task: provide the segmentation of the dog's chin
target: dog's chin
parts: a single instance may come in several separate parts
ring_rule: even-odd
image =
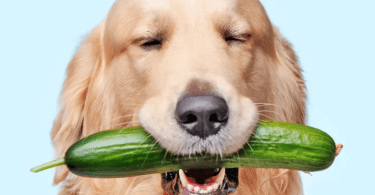
[[[196,194],[215,195],[224,195],[229,194],[235,192],[238,186],[238,168],[227,168],[223,167],[221,168],[195,169],[183,170],[181,169],[177,172],[167,172],[161,174],[162,180],[162,186],[164,190],[165,194],[173,194],[192,195]]]

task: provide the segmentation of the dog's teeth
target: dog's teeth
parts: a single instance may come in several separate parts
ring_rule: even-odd
[[[182,169],[180,169],[179,172],[180,179],[183,187],[186,187],[188,183],[185,175]]]
[[[195,186],[195,187],[191,184],[188,183],[186,176],[183,170],[181,169],[179,170],[179,174],[182,186],[186,188],[190,193],[190,195],[199,194],[205,194],[210,193],[217,190],[218,189],[220,185],[222,185],[225,175],[225,168],[221,168],[216,180],[213,184],[209,186],[205,189],[201,189],[199,186]]]
[[[216,191],[218,189],[219,185],[218,183],[215,183],[211,186],[213,187],[213,191]]]
[[[216,183],[219,185],[221,185],[225,176],[225,168],[224,167],[220,170],[220,174],[219,172],[218,176],[216,180]]]
[[[195,187],[194,188],[194,192],[199,193],[200,189],[201,188],[197,186]]]
[[[194,186],[190,184],[187,184],[187,188],[189,191],[193,191],[194,190]]]
[[[213,186],[209,186],[208,188],[207,186],[207,191],[208,193],[213,191],[214,187],[213,189]]]

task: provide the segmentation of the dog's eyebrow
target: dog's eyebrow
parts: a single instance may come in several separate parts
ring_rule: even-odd
[[[136,44],[141,42],[145,42],[154,40],[163,41],[165,38],[165,33],[161,32],[163,31],[154,32],[150,32],[148,31],[147,35],[142,36],[133,40],[132,43],[132,44]]]
[[[154,40],[158,40],[160,41],[164,40],[172,33],[173,27],[171,18],[166,15],[158,13],[154,15],[153,15],[152,19],[150,19],[149,25],[139,32],[138,38],[134,39],[132,42],[133,44],[138,43],[144,41]]]
[[[144,36],[137,38],[132,41],[132,44],[135,44],[145,41],[153,40],[152,39],[151,35],[150,37]]]
[[[215,17],[213,20],[215,25],[216,30],[222,35],[238,35],[238,36],[247,34],[251,34],[251,29],[249,25],[246,21],[233,19],[234,18],[229,15],[227,16],[220,15],[219,17]]]

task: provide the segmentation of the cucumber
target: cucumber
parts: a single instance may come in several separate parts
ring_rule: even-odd
[[[282,168],[299,170],[304,171],[317,171],[327,169],[333,162],[336,155],[336,146],[334,141],[327,133],[315,128],[298,124],[288,123],[277,121],[259,121],[258,126],[246,145],[237,152],[233,154],[220,156],[207,154],[199,154],[188,156],[176,155],[168,152],[164,149],[141,127],[122,128],[118,129],[105,131],[94,134],[82,139],[72,145],[66,152],[65,157],[39,166],[31,169],[32,172],[36,172],[56,166],[65,164],[71,172],[77,175],[89,177],[121,177],[177,171],[180,169],[188,170],[194,168],[218,168],[222,167],[231,168],[253,167],[264,168]]]

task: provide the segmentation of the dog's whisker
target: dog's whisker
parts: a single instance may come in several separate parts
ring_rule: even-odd
[[[253,103],[257,106],[274,106],[280,108],[284,110],[284,109],[285,108],[280,105],[269,103]]]
[[[267,115],[259,113],[257,113],[258,115],[263,116],[269,119],[270,120],[275,120],[273,118]]]
[[[147,137],[144,141],[143,143],[142,141],[142,144],[146,142],[147,141],[150,136],[151,138],[151,135],[147,136]],[[136,150],[136,152],[141,148],[137,147]],[[151,149],[152,149],[152,148],[151,147]],[[143,165],[142,164],[142,166],[143,166]]]
[[[179,146],[177,150],[177,153],[175,154],[180,154],[181,152],[182,144],[180,145]],[[190,153],[189,154],[190,156]]]
[[[245,143],[250,147],[250,151],[251,150],[254,155],[255,153],[250,143],[248,142]],[[257,157],[256,160],[258,161]]]
[[[222,152],[219,146],[218,150],[222,161],[223,156]]]
[[[128,122],[118,123],[111,126],[110,128],[113,128],[117,126],[128,125],[134,123],[138,123],[141,121],[130,121]],[[119,126],[118,128],[120,128]]]
[[[168,153],[169,152],[165,150],[165,154],[162,161],[161,165],[163,165],[164,162]]]
[[[228,138],[232,141],[233,141],[234,144],[238,146],[237,147],[240,149],[241,148],[244,148],[239,145],[238,144],[234,138],[226,131],[224,131],[226,135],[227,139]],[[240,156],[238,151],[240,150],[238,150],[236,151],[238,158],[239,162],[240,160]],[[224,127],[222,128],[227,128],[225,127]]]
[[[260,113],[264,112],[262,113],[266,112],[270,113],[274,113],[280,116],[283,116],[280,112],[268,110],[258,110],[257,113]]]
[[[123,118],[128,117],[138,116],[138,114],[127,114],[129,115],[125,115],[114,118],[109,121],[112,122],[119,119]],[[124,123],[117,123],[110,125],[111,126],[105,128],[107,131],[107,129],[111,129],[118,125],[122,125]],[[126,122],[129,123],[136,122],[134,121],[128,121],[130,122]]]
[[[279,106],[281,105],[270,103],[256,102],[258,103],[254,103],[254,104],[259,105],[268,105]]]
[[[256,131],[253,131],[251,134],[256,136],[257,135]],[[263,142],[264,142],[264,140],[260,138],[260,141]],[[257,124],[256,129],[258,126]],[[249,143],[249,141],[246,142]]]
[[[112,121],[123,118],[133,116],[138,116],[138,114],[127,114],[129,115],[125,115],[114,118],[110,121]]]
[[[139,121],[127,121],[129,122],[118,123],[111,126],[110,129],[112,129],[116,127],[117,126],[121,126],[116,128],[122,128],[121,131],[125,130],[129,127],[127,125],[128,125],[132,123],[139,123]],[[126,126],[123,127],[122,125],[123,125],[126,124]]]
[[[101,127],[93,129],[90,129],[89,132],[97,132],[104,131],[117,128],[123,128],[118,132],[120,132],[126,129],[126,127],[117,127],[117,126],[125,124],[136,123],[140,121],[128,121],[130,122],[119,123],[108,126],[110,127],[101,128]],[[83,138],[81,139],[85,139],[88,135],[87,135]]]
[[[144,161],[141,166],[143,169],[144,164],[146,161],[148,157],[151,152],[151,151],[155,146],[156,144],[157,146],[158,140],[155,140],[154,144],[152,146],[147,154],[147,155]],[[147,140],[146,138],[145,142]],[[150,137],[149,135],[148,137]]]

